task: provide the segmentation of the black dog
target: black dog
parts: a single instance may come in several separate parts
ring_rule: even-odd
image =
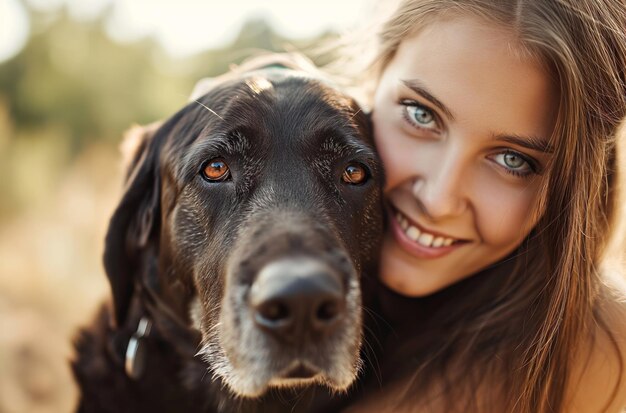
[[[104,308],[94,326],[82,332],[77,342],[77,357],[73,367],[81,392],[79,412],[142,412],[301,411],[325,410],[332,395],[346,390],[354,382],[361,365],[362,324],[360,278],[374,275],[382,227],[381,191],[383,179],[380,161],[375,153],[367,119],[355,102],[308,73],[281,68],[245,72],[212,87],[200,100],[191,103],[159,127],[146,131],[129,169],[125,194],[112,218],[107,235],[104,262],[113,293],[114,309]]]

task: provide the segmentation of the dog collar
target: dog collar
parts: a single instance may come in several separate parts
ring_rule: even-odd
[[[125,371],[128,376],[136,380],[141,377],[145,369],[146,361],[146,354],[144,345],[145,338],[147,338],[151,331],[152,323],[147,317],[142,317],[139,322],[136,332],[132,335],[126,348],[125,361]]]

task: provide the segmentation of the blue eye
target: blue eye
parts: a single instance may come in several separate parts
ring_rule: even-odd
[[[516,176],[523,177],[528,176],[535,173],[535,168],[530,160],[518,152],[510,151],[506,151],[496,154],[492,158],[495,162],[505,168],[506,171]]]
[[[437,129],[438,125],[437,119],[435,113],[431,110],[415,101],[409,100],[404,100],[399,103],[404,106],[403,110],[405,119],[414,126],[422,129],[433,130]]]
[[[507,153],[503,155],[503,160],[507,167],[514,169],[518,169],[522,168],[526,163],[527,165],[526,161],[516,154],[511,153]]]
[[[421,107],[407,107],[407,110],[410,116],[417,122],[422,125],[427,125],[432,122],[433,122],[434,118],[431,112]]]

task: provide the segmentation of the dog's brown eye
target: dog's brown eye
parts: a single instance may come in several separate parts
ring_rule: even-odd
[[[219,158],[216,158],[206,163],[203,169],[203,176],[207,179],[211,181],[220,181],[226,179],[229,175],[229,168],[225,161]]]
[[[362,184],[367,178],[367,171],[364,166],[357,163],[352,163],[347,165],[342,176],[342,180],[346,183],[355,185]]]

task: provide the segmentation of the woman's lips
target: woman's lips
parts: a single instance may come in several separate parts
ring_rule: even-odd
[[[389,218],[392,233],[395,239],[402,248],[410,254],[419,258],[423,258],[432,259],[444,256],[452,252],[468,243],[468,241],[432,234],[421,230],[414,225],[401,213],[392,209]]]

